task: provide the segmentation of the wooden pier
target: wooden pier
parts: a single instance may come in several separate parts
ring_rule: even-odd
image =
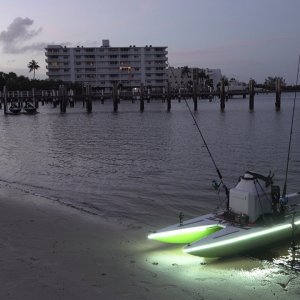
[[[67,113],[67,107],[73,108],[76,102],[81,102],[87,113],[91,113],[93,109],[93,101],[101,101],[102,105],[107,100],[112,100],[113,105],[112,110],[116,113],[119,109],[119,105],[121,101],[129,100],[133,102],[139,101],[140,112],[145,111],[145,99],[149,104],[151,100],[159,100],[163,102],[167,102],[166,108],[167,112],[171,111],[171,102],[175,100],[181,103],[181,99],[193,99],[194,111],[198,111],[198,100],[205,99],[211,100],[216,98],[220,99],[220,107],[221,111],[225,111],[225,103],[236,95],[245,98],[249,94],[249,109],[254,110],[254,97],[258,92],[254,92],[254,82],[250,79],[248,90],[238,91],[227,91],[223,80],[221,83],[220,90],[212,92],[206,91],[199,91],[195,82],[192,91],[172,90],[168,84],[166,89],[162,90],[161,92],[153,91],[146,87],[142,84],[137,88],[131,91],[121,90],[116,81],[111,92],[106,93],[102,90],[98,91],[93,90],[89,85],[84,86],[80,92],[66,89],[65,85],[60,85],[58,90],[40,90],[32,89],[28,91],[7,91],[6,86],[0,93],[0,110],[3,107],[4,114],[11,114],[8,106],[13,104],[21,108],[21,114],[23,111],[24,103],[31,103],[38,110],[39,104],[52,103],[54,109],[59,106],[61,113]],[[277,81],[276,86],[275,109],[280,111],[281,89],[281,82]]]

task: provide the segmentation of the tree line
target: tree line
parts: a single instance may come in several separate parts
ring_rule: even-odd
[[[284,78],[283,77],[275,76],[268,76],[264,81],[263,83],[257,83],[254,79],[250,79],[254,81],[254,87],[263,89],[267,91],[275,91],[276,89],[276,84],[277,80],[280,80],[281,84],[281,87],[283,91],[293,91],[295,90],[300,91],[300,85],[287,85]],[[229,85],[229,82],[231,80],[235,80],[235,78],[232,78],[229,80],[225,75],[224,77],[223,75],[222,80],[224,80],[224,85],[227,86]],[[216,86],[220,86],[220,82],[219,84]]]
[[[3,90],[3,87],[6,86],[8,90],[12,91],[23,90],[30,90],[34,88],[41,90],[49,90],[58,89],[60,85],[64,84],[68,89],[72,89],[76,91],[82,91],[82,84],[78,83],[68,83],[58,80],[48,80],[50,79],[40,80],[35,78],[35,73],[40,67],[36,61],[33,60],[28,63],[29,72],[33,72],[33,78],[31,79],[23,75],[19,76],[13,72],[5,73],[0,71],[0,90]],[[276,81],[280,79],[282,86],[282,90],[287,91],[300,90],[300,86],[291,85],[287,85],[284,78],[275,76],[276,77],[268,76],[262,84],[257,83],[254,79],[254,86],[260,88],[270,91],[275,91]],[[213,82],[205,72],[203,69],[199,69],[197,73],[190,77],[191,71],[187,66],[182,68],[182,72],[181,76],[191,78],[189,83],[191,87],[195,78],[195,76],[201,80],[203,87],[208,88],[213,88]],[[228,85],[229,79],[225,76],[221,79],[225,81],[224,82],[225,86]],[[219,83],[217,87],[220,85]]]
[[[27,77],[22,75],[18,76],[17,74],[13,72],[5,73],[0,71],[0,90],[2,91],[5,85],[9,91],[28,90],[35,88],[41,90],[49,90],[58,89],[60,85],[64,84],[68,89],[78,90],[82,90],[82,85],[77,83],[68,83],[61,81],[57,81],[47,79],[43,80],[32,78],[31,80]]]
[[[35,78],[35,73],[40,67],[36,61],[32,60],[27,65],[29,72],[33,72],[33,76],[32,80],[27,77],[22,75],[18,76],[17,74],[13,72],[5,73],[0,71],[0,90],[2,91],[5,85],[9,91],[21,91],[30,90],[34,88],[41,90],[49,90],[58,89],[60,85],[64,84],[68,89],[72,89],[76,91],[82,89],[82,85],[77,83],[68,83],[58,80],[50,80],[48,79],[44,80],[40,80]]]

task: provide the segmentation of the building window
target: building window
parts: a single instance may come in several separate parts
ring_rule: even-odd
[[[48,49],[48,51],[47,49],[48,53],[57,53],[60,51],[57,49]]]

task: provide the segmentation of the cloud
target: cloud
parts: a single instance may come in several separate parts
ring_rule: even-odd
[[[0,33],[0,43],[2,46],[4,53],[14,54],[27,52],[32,51],[39,51],[43,49],[46,45],[46,43],[28,43],[34,38],[39,35],[43,28],[39,28],[36,30],[31,28],[34,22],[32,19],[25,17],[27,18],[16,17],[13,21],[7,28],[7,30],[5,30]]]

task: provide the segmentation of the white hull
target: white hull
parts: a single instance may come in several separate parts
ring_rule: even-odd
[[[292,240],[292,237],[300,233],[300,216],[294,217],[294,221],[292,217],[278,224],[270,225],[252,226],[240,227],[228,224],[225,228],[202,239],[186,246],[183,251],[190,254],[209,258],[231,256],[262,247],[270,245],[273,243],[283,240],[288,239]]]
[[[214,213],[201,216],[160,229],[148,235],[149,239],[167,243],[182,244],[186,245],[183,250],[186,253],[208,258],[223,257],[237,254],[261,247],[266,246],[284,239],[291,239],[300,233],[300,218],[299,193],[295,193],[287,196],[289,200],[290,207],[293,209],[290,213],[286,213],[276,218],[271,214],[266,214],[261,217],[258,222],[254,223],[241,224],[231,219],[229,221],[224,212]]]

